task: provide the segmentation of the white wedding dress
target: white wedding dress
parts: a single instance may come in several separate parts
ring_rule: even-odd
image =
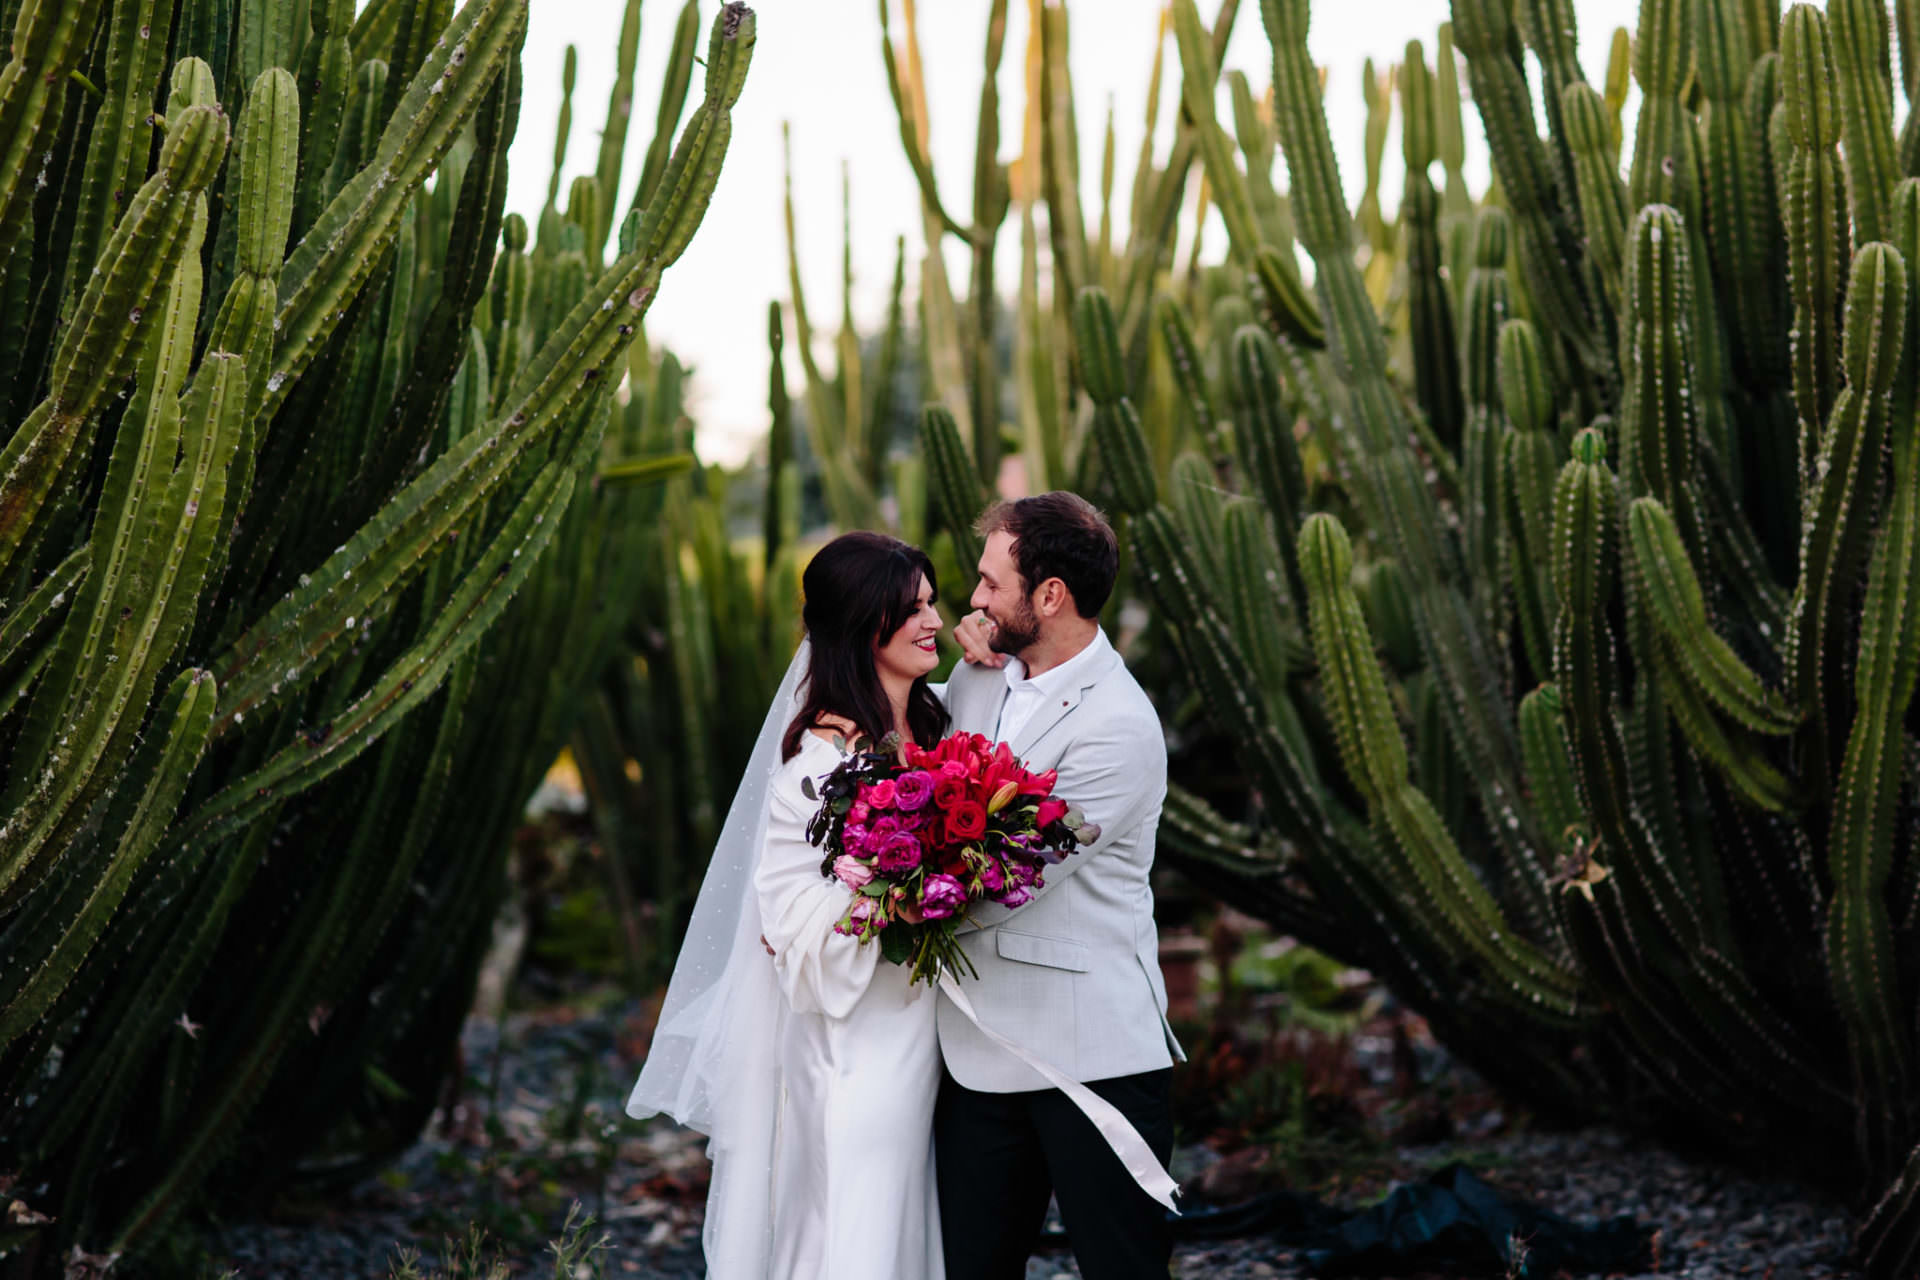
[[[885,962],[877,945],[833,932],[852,898],[846,885],[821,875],[822,851],[807,841],[804,828],[819,806],[802,791],[803,779],[826,775],[841,759],[837,747],[809,732],[796,755],[771,780],[765,842],[754,878],[764,935],[776,953],[771,963],[784,995],[774,1029],[778,1082],[771,1169],[771,1244],[769,1276],[802,1280],[939,1280],[944,1275],[932,1145],[932,1121],[941,1070],[933,991],[908,985],[906,967]]]
[[[793,760],[781,761],[783,733],[799,709],[812,650],[803,640],[771,704],[707,868],[627,1113],[637,1120],[662,1112],[708,1135],[712,1174],[702,1235],[709,1280],[944,1280],[932,1143],[932,1118],[941,1069],[933,992],[909,987],[904,968],[884,962],[878,946],[833,933],[851,891],[821,874],[822,853],[805,839],[805,826],[818,807],[801,789],[804,778],[828,774],[840,759],[836,746],[809,732]],[[770,960],[760,942],[762,933],[778,954]]]

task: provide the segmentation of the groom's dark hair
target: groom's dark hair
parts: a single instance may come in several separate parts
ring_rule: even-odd
[[[1096,617],[1111,595],[1118,568],[1118,545],[1114,530],[1097,507],[1075,493],[1052,490],[1035,496],[995,503],[982,514],[976,528],[983,539],[1003,530],[1014,539],[1011,551],[1022,580],[1023,592],[1028,594],[1049,578],[1059,578],[1073,597],[1077,611],[1084,618]]]

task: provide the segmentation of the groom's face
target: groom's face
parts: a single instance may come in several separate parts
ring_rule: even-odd
[[[996,652],[1017,655],[1038,640],[1040,623],[1012,553],[1013,537],[1004,531],[997,531],[987,539],[978,567],[980,580],[970,601],[972,607],[981,611],[994,626],[989,643]]]

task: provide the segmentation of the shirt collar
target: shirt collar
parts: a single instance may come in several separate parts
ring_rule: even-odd
[[[1094,637],[1081,651],[1068,660],[1032,679],[1027,678],[1025,665],[1019,658],[1010,656],[1006,665],[1002,670],[1009,690],[1016,692],[1023,688],[1049,695],[1073,689],[1086,670],[1111,646],[1102,629],[1097,628]]]

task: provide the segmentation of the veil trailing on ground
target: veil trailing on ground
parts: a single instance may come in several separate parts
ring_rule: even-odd
[[[774,967],[759,942],[763,927],[752,881],[766,841],[770,786],[780,766],[783,733],[800,709],[801,691],[810,667],[811,644],[803,639],[773,699],[715,847],[661,1009],[648,1055],[625,1107],[637,1120],[663,1111],[682,1124],[709,1134],[714,1171],[703,1234],[710,1276],[763,1275],[771,1228],[770,1186],[777,1083],[775,1035],[782,1000]]]

